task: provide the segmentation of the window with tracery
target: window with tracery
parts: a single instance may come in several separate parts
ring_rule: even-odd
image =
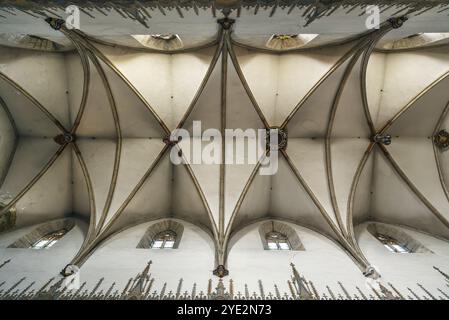
[[[166,230],[157,234],[152,243],[151,248],[158,249],[171,249],[173,248],[176,241],[176,233],[170,230]]]
[[[150,248],[159,249],[178,249],[183,233],[184,228],[182,224],[178,222],[171,219],[165,219],[149,226],[140,240],[136,247],[140,249],[152,249]]]
[[[69,231],[68,230],[64,228],[53,232],[51,232],[38,239],[37,241],[32,244],[31,248],[36,249],[46,249],[51,247],[67,233]]]
[[[406,247],[402,245],[395,239],[387,235],[386,235],[379,233],[375,236],[390,252],[397,253],[410,253],[410,250]]]
[[[287,236],[279,232],[273,231],[266,234],[266,238],[268,249],[269,250],[291,250],[291,247]]]

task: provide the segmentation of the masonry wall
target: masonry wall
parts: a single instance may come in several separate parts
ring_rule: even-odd
[[[307,281],[311,281],[320,295],[330,296],[329,289],[336,296],[346,297],[341,284],[349,295],[360,295],[357,287],[368,297],[374,294],[366,284],[365,279],[360,270],[349,256],[334,242],[321,234],[304,227],[284,222],[297,233],[305,249],[304,251],[271,251],[263,249],[259,228],[262,221],[244,228],[232,238],[228,262],[229,276],[224,278],[225,287],[229,289],[231,278],[235,295],[246,293],[260,295],[276,294],[275,285],[282,296],[291,294],[287,281],[292,277],[291,262]],[[192,292],[194,285],[197,293],[208,291],[208,281],[212,278],[212,291],[216,287],[218,278],[211,274],[214,267],[214,251],[211,237],[200,228],[184,221],[175,220],[185,226],[178,249],[171,250],[145,249],[136,249],[137,245],[147,228],[158,221],[141,224],[125,231],[108,241],[93,253],[80,269],[81,283],[86,282],[86,289],[92,290],[103,277],[98,290],[106,291],[114,282],[116,290],[122,291],[130,278],[136,277],[151,260],[150,278],[154,279],[151,292]],[[446,291],[445,278],[432,267],[435,266],[446,272],[449,261],[449,244],[445,241],[408,229],[397,226],[387,226],[406,233],[433,253],[394,254],[390,252],[365,229],[369,223],[364,223],[356,228],[357,239],[363,252],[371,263],[381,271],[383,282],[387,287],[389,282],[406,298],[413,295],[408,288],[420,296],[427,296],[419,284],[437,298],[443,294],[438,290]],[[0,238],[0,264],[8,259],[12,260],[0,269],[0,283],[5,282],[0,290],[5,289],[26,277],[15,289],[23,289],[34,281],[36,290],[52,277],[61,278],[58,274],[76,253],[82,243],[86,229],[86,224],[78,219],[74,228],[54,246],[45,250],[27,249],[13,249],[7,247],[19,238],[35,229],[38,225],[20,229],[4,234]]]

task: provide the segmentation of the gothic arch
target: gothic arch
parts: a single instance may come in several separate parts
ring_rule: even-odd
[[[29,233],[23,236],[7,247],[10,248],[29,248],[37,241],[44,236],[52,232],[57,231],[61,229],[66,229],[67,231],[66,235],[72,230],[75,225],[75,221],[72,219],[61,219],[46,223],[38,227]]]
[[[139,242],[136,248],[151,248],[152,243],[153,243],[155,238],[159,233],[170,230],[176,234],[176,239],[172,249],[177,249],[181,240],[184,229],[184,226],[180,223],[170,219],[167,219],[156,223],[149,226]]]
[[[259,232],[264,249],[268,250],[267,238],[266,237],[267,233],[274,231],[286,236],[290,245],[291,250],[298,251],[304,251],[305,248],[295,230],[286,224],[275,220],[270,220],[272,221],[267,221],[263,223],[259,226]]]
[[[382,234],[390,237],[398,241],[400,244],[408,249],[410,253],[434,253],[427,248],[417,240],[405,232],[403,231],[388,225],[377,223],[370,223],[367,227],[367,231],[376,238],[376,234]]]

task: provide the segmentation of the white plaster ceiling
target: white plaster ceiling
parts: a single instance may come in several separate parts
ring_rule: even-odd
[[[351,244],[353,226],[368,219],[405,225],[449,239],[449,218],[447,154],[433,147],[432,136],[437,126],[447,128],[447,118],[440,119],[448,100],[449,49],[445,46],[414,51],[371,52],[365,41],[373,38],[365,36],[341,45],[280,54],[257,51],[232,45],[223,55],[218,50],[219,44],[182,53],[157,53],[96,43],[81,33],[69,32],[80,51],[54,53],[0,47],[0,94],[17,128],[17,138],[11,134],[1,136],[11,142],[4,150],[13,157],[0,190],[17,209],[17,227],[73,214],[81,216],[90,222],[89,239],[92,247],[117,232],[141,222],[170,217],[188,220],[199,225],[216,238],[216,246],[224,246],[232,235],[254,221],[271,217],[297,222],[327,235],[350,250],[356,250],[356,244]],[[170,162],[169,153],[181,149],[186,158],[191,152],[182,141],[171,149],[162,141],[172,129],[182,127],[191,130],[193,121],[201,120],[203,129],[220,128],[222,121],[222,81],[226,79],[226,128],[263,128],[267,125],[286,127],[289,136],[288,147],[279,156],[279,170],[274,176],[259,175],[260,165],[222,165],[188,164],[176,166]],[[259,32],[269,36],[274,24],[264,29],[244,12],[235,25],[235,39]],[[55,136],[65,131],[70,132],[75,123],[76,142],[61,147],[52,140]],[[377,132],[391,134],[393,142],[390,146],[373,145],[371,138]],[[179,21],[160,31],[179,33]],[[97,24],[85,28],[94,36],[101,30]],[[408,32],[420,25],[422,17],[411,23]],[[215,26],[208,39],[218,40]],[[440,31],[442,23],[436,20],[434,28]],[[287,19],[281,28],[294,25]],[[116,24],[123,34],[130,31]],[[320,32],[311,24],[309,32]],[[201,30],[196,24],[189,32]]]

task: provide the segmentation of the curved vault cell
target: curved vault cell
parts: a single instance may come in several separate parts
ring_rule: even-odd
[[[352,227],[349,225],[353,223],[349,216],[350,196],[353,186],[353,182],[359,165],[370,142],[365,139],[334,139],[331,145],[333,182],[335,190],[336,201],[343,226],[348,230]],[[363,207],[359,206],[357,216],[370,214],[369,201]],[[365,188],[364,191],[368,192],[371,179],[360,182],[359,188]],[[369,170],[369,167],[365,170]]]
[[[443,217],[447,221],[449,221],[449,202],[439,182],[439,178],[435,160],[435,156],[433,153],[432,141],[427,138],[410,138],[396,138],[394,143],[389,146],[388,149],[392,156],[410,180]]]
[[[67,94],[68,88],[66,76],[67,71],[66,69],[65,58],[63,54],[41,52],[1,47],[0,50],[0,72],[16,83],[48,110],[65,128],[69,127],[69,108],[67,98]],[[30,74],[36,74],[30,78]]]
[[[299,170],[305,180],[326,211],[328,212],[335,223],[336,223],[335,216],[333,212],[330,195],[327,182],[325,158],[324,155],[324,139],[319,139],[294,138],[289,140],[288,144],[288,154],[295,167]]]
[[[309,226],[325,234],[334,236],[332,229],[326,219],[328,219],[336,225],[335,215],[331,212],[325,211],[326,216],[324,216],[322,211],[318,207],[302,184],[298,180],[285,158],[282,155],[279,160],[279,166],[277,174],[271,177],[271,195],[269,212],[273,217],[287,219],[291,221],[297,221],[302,224]],[[308,187],[308,182],[303,175],[304,182]],[[296,196],[291,198],[291,193]],[[295,170],[300,170],[295,166]],[[314,189],[311,190],[314,195]]]
[[[166,54],[142,52],[136,51],[132,49],[117,48],[101,45],[95,43],[94,45],[99,51],[130,83],[140,94],[147,104],[152,107],[155,111],[171,130],[175,128],[183,116],[197,92],[210,64],[215,47],[207,48],[197,51],[189,53],[179,53],[170,55]]]
[[[338,89],[338,85],[341,83],[344,72],[348,66],[349,61],[344,61],[326,77],[322,78],[315,88],[296,106],[294,113],[292,113],[286,127],[289,133],[289,137],[298,138],[314,138],[325,137],[329,118],[333,102]]]
[[[27,138],[29,139],[20,139],[12,162],[4,182],[1,188],[0,193],[6,195],[8,200],[4,204],[11,204],[17,213],[16,225],[26,225],[37,223],[64,216],[72,212],[71,201],[72,188],[70,183],[71,179],[71,165],[70,148],[57,155],[54,141]]]
[[[45,110],[43,111],[34,101],[32,96],[22,87],[17,84],[15,86],[10,80],[0,77],[0,95],[4,103],[8,109],[17,131],[18,137],[52,138],[60,133],[57,126],[54,121],[45,114]]]
[[[375,169],[373,179],[372,192],[371,217],[377,221],[403,225],[444,237],[448,239],[449,233],[448,228],[429,210],[398,174],[382,152],[376,152],[374,160]],[[433,185],[437,188],[438,182],[434,180]]]
[[[322,80],[325,76],[337,63],[346,52],[350,50],[353,45],[345,45],[305,52],[277,54],[269,54],[236,47],[235,50],[244,75],[247,80],[249,86],[260,106],[265,116],[270,124],[280,126],[303,98],[311,91],[314,86]]]
[[[135,192],[123,202],[127,206],[122,206],[115,211],[111,210],[107,216],[105,222],[105,229],[109,226],[111,231],[117,231],[136,224],[161,218],[168,218],[171,214],[170,208],[171,198],[171,187],[172,165],[166,152],[160,159],[153,161],[154,166],[152,171],[146,170],[150,173],[138,188],[132,188]]]
[[[114,171],[114,167],[116,152],[116,141],[109,139],[78,139],[77,144],[83,161],[90,179],[95,208],[96,214],[96,224],[99,223],[104,211],[106,210],[106,214],[109,213],[106,206]],[[84,172],[81,170],[76,170],[73,174],[77,173],[74,177],[78,183],[75,186],[77,187],[76,191],[85,186],[85,181]],[[75,201],[75,207],[84,203],[84,202]]]
[[[391,135],[422,138],[432,136],[436,126],[446,107],[449,100],[449,93],[447,89],[449,82],[449,73],[437,82],[416,100],[409,105],[400,116],[390,127],[388,131]]]
[[[6,194],[8,199],[7,203],[15,198],[32,179],[42,171],[56,153],[58,149],[58,145],[53,140],[49,139],[25,138],[19,138],[15,152],[1,188],[1,193]]]
[[[421,94],[429,89],[440,79],[447,77],[449,70],[448,47],[442,47],[440,48],[431,48],[415,51],[386,54],[384,80],[376,125],[377,130],[382,128],[388,121],[411,103]],[[417,66],[422,66],[419,70],[419,74],[417,71]],[[437,100],[440,102],[444,100]],[[419,120],[426,120],[424,118]]]
[[[116,122],[113,115],[115,105],[110,100],[110,92],[108,84],[102,78],[102,74],[106,72],[100,63],[100,70],[92,61],[90,57],[88,60],[90,72],[90,78],[85,108],[82,116],[81,121],[76,133],[79,138],[98,138],[113,139],[118,137],[118,133],[116,130]],[[71,109],[72,117],[77,115],[79,111],[81,100],[74,95]],[[71,84],[75,85],[81,81],[73,81]],[[76,69],[81,77],[80,69]]]

